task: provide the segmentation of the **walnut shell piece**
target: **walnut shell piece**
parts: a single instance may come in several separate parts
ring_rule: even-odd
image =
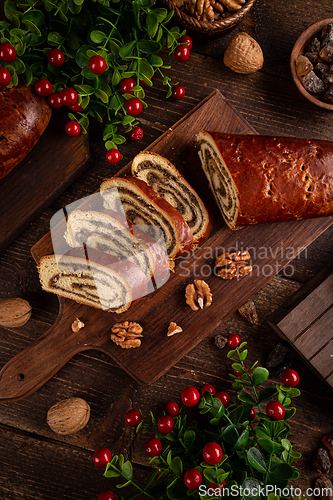
[[[50,428],[57,434],[66,435],[73,434],[85,427],[90,417],[90,406],[83,398],[72,397],[67,399],[59,401],[48,410],[47,415],[47,422]]]
[[[75,333],[77,332],[85,326],[83,322],[78,318],[76,318],[73,322],[71,326],[72,331]]]
[[[174,322],[170,322],[168,329],[167,334],[168,337],[172,336],[183,331],[181,327],[179,326]]]
[[[235,72],[242,74],[250,74],[255,72],[262,68],[264,60],[262,49],[258,43],[251,36],[244,32],[240,32],[233,37],[224,54],[223,60],[225,65]]]
[[[32,309],[28,301],[21,298],[10,298],[8,299],[4,299],[0,301],[0,325],[6,327],[19,327],[25,325],[30,318]]]

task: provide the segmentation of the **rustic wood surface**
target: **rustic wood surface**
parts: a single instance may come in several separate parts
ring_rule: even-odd
[[[259,316],[259,325],[251,325],[237,313],[232,315],[152,386],[141,387],[105,354],[97,351],[87,351],[72,358],[61,370],[33,395],[19,402],[0,404],[0,498],[7,500],[22,499],[26,500],[97,499],[100,491],[114,487],[114,481],[105,479],[92,463],[92,453],[98,446],[109,446],[115,454],[124,452],[135,462],[135,473],[139,479],[147,475],[147,465],[142,436],[137,437],[124,424],[124,415],[129,407],[141,407],[146,417],[151,409],[158,415],[164,402],[178,397],[183,387],[190,384],[198,387],[207,381],[220,389],[230,389],[226,351],[218,349],[213,342],[215,334],[239,333],[249,344],[251,361],[258,359],[262,364],[280,338],[265,322],[266,317],[288,299],[300,286],[318,273],[331,259],[333,248],[333,228],[326,231],[284,269],[253,296]],[[289,57],[294,43],[302,30],[315,21],[332,16],[331,1],[315,2],[311,0],[279,1],[257,0],[253,10],[240,27],[255,37],[262,47],[265,58],[264,69],[252,75],[244,76],[233,73],[222,64],[223,53],[233,33],[228,33],[225,37],[203,41],[195,41],[189,61],[182,65],[165,53],[165,59],[172,62],[170,77],[185,84],[187,96],[181,101],[165,100],[165,90],[159,77],[154,78],[154,87],[146,90],[148,107],[142,114],[142,124],[145,134],[141,143],[128,143],[122,150],[124,157],[119,167],[124,166],[138,152],[150,144],[217,87],[259,133],[332,139],[332,115],[329,111],[310,107],[297,93],[289,75]],[[35,265],[29,250],[48,231],[49,221],[53,214],[67,204],[97,190],[102,180],[118,170],[105,162],[105,150],[101,138],[101,125],[93,124],[90,129],[90,146],[92,165],[26,228],[0,256],[0,298],[19,296],[28,299],[33,308],[32,318],[23,328],[0,328],[0,357],[1,367],[42,334],[53,324],[58,313],[57,297],[41,292]],[[332,407],[332,393],[325,384],[314,376],[293,349],[289,354],[293,367],[299,371],[302,396],[296,402],[297,412],[293,420],[293,431],[298,434],[296,449],[304,454],[297,464],[302,474],[297,483],[306,497],[306,488],[313,487],[318,473],[313,469],[312,458],[323,435],[333,430]],[[46,411],[57,401],[71,396],[84,398],[91,405],[91,417],[86,427],[74,436],[57,436],[46,424]]]

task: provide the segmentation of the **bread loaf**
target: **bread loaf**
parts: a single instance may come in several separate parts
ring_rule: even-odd
[[[38,265],[39,277],[43,289],[47,291],[89,306],[117,313],[121,313],[127,310],[133,301],[145,296],[147,291],[147,283],[146,276],[140,268],[128,260],[122,261],[115,257],[93,249],[87,249],[87,256],[82,249],[76,248],[63,255],[50,255],[42,257]]]
[[[165,200],[159,197],[155,191],[143,181],[134,177],[128,177],[115,177],[108,179],[102,183],[100,190],[102,196],[105,202],[105,207],[119,213],[124,213],[125,217],[134,225],[142,227],[155,241],[159,242],[162,233],[164,239],[169,259],[173,259],[192,249],[193,236],[191,230],[182,216]]]
[[[333,143],[327,141],[296,138],[222,134],[214,132],[200,131],[197,135],[197,140],[200,145],[199,156],[210,187],[226,223],[232,229],[245,225],[269,222],[286,221],[333,215]]]
[[[65,234],[65,239],[70,247],[81,247],[85,246],[91,248],[113,255],[121,260],[128,260],[132,262],[142,269],[146,276],[147,282],[153,277],[156,284],[160,285],[168,276],[168,259],[162,247],[152,238],[133,225],[118,213],[109,210],[99,211],[91,210],[87,211],[75,210],[68,215],[67,222],[67,230]]]
[[[156,191],[160,196],[171,204],[183,217],[189,226],[193,235],[193,245],[197,245],[207,239],[212,227],[212,220],[204,204],[196,192],[171,162],[156,153],[144,151],[138,154],[134,159],[131,166],[132,175],[144,181]]]
[[[10,88],[2,88],[0,91],[0,180],[4,177],[17,165],[24,159],[36,143],[46,128],[50,120],[52,111],[44,98],[37,95],[31,88],[24,85],[20,85]]]

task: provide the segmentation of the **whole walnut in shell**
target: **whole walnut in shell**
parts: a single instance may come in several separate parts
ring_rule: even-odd
[[[83,428],[89,420],[90,416],[90,406],[86,401],[81,398],[72,397],[67,399],[59,401],[48,410],[47,417],[47,422],[51,429],[56,433],[64,435],[74,434]]]
[[[225,65],[235,72],[243,74],[248,74],[253,73],[262,68],[264,60],[262,50],[259,44],[251,36],[244,32],[240,32],[233,37],[224,54],[224,58],[223,60]]]

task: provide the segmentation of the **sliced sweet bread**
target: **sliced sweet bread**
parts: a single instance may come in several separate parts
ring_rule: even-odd
[[[81,249],[71,249],[66,255],[48,255],[41,258],[38,265],[39,276],[41,284],[44,290],[89,306],[117,313],[121,313],[127,310],[133,301],[145,296],[147,289],[147,282],[146,277],[142,270],[132,262],[127,260],[123,261],[115,257],[93,249],[89,249],[87,254]]]
[[[181,255],[186,255],[191,250],[193,241],[193,235],[188,225],[180,213],[165,200],[158,195],[147,183],[135,177],[127,176],[129,177],[113,177],[104,181],[101,186],[100,191],[105,203],[104,207],[122,214],[135,226],[140,226],[144,232],[147,232],[155,241],[159,242],[162,236],[164,240],[168,256],[171,260]]]
[[[165,253],[160,245],[154,240],[137,228],[133,228],[131,223],[126,220],[123,216],[115,212],[108,210],[99,211],[91,210],[86,211],[76,210],[67,215],[67,229],[65,235],[65,239],[70,247],[81,247],[85,246],[99,250],[115,256],[122,260],[129,260],[141,268],[145,274],[148,282],[154,275],[155,283],[166,277],[168,273],[168,262]]]
[[[145,151],[138,154],[134,159],[131,166],[131,174],[144,181],[155,190],[158,194],[175,208],[183,217],[191,229],[193,236],[193,244],[197,245],[207,239],[212,227],[212,220],[203,202],[196,192],[183,176],[170,161],[156,153]]]

